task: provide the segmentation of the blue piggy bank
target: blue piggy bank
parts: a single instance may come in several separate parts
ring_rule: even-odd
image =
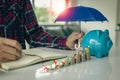
[[[109,36],[109,31],[107,30],[102,31],[100,30],[93,30],[91,31],[90,31],[84,35],[83,39],[82,40],[81,44],[83,48],[88,47],[90,48],[90,55],[93,56],[98,57],[96,58],[101,58],[109,55],[109,51],[111,48],[113,44]]]

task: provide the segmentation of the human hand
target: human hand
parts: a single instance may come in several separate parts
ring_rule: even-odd
[[[84,34],[83,32],[79,33],[78,32],[74,32],[69,36],[68,37],[66,42],[66,46],[71,49],[75,49],[74,44],[75,46],[76,42],[78,42],[79,39],[80,43]]]
[[[4,38],[0,37],[0,63],[10,61],[16,60],[21,57],[22,48],[20,44],[15,40]]]

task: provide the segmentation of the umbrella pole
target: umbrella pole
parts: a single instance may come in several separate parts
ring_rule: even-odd
[[[81,44],[81,43],[79,38],[77,44],[74,45],[76,52],[77,54],[79,50],[80,50]],[[81,22],[79,21],[78,31],[81,33]]]
[[[81,22],[79,20],[79,24],[78,29],[80,32],[81,34]]]

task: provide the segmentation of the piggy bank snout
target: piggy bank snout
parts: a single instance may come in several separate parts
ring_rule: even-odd
[[[111,40],[110,39],[107,43],[107,47],[111,48],[113,44]]]

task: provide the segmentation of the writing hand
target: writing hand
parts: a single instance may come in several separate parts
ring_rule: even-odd
[[[15,40],[4,38],[0,37],[0,63],[10,61],[16,60],[21,57],[22,48],[20,44]]]

